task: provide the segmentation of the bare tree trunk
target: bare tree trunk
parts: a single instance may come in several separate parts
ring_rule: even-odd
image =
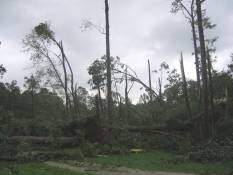
[[[209,50],[207,47],[207,55],[208,71],[209,84],[210,100],[210,107],[211,113],[210,120],[212,135],[213,135],[215,130],[214,127],[214,118],[215,114],[214,109],[214,94],[213,90],[212,75],[212,62],[210,56]]]
[[[205,41],[203,27],[202,11],[201,0],[196,0],[197,12],[198,25],[199,37],[201,53],[201,64],[202,82],[203,86],[202,89],[203,101],[202,99],[203,104],[204,118],[206,131],[206,135],[208,138],[210,131],[209,122],[208,117],[209,119],[209,99],[208,82],[207,69],[206,56]]]
[[[198,102],[199,104],[198,103],[199,110],[201,110],[202,98],[201,85],[200,70],[199,59],[198,54],[197,39],[195,25],[195,21],[193,11],[192,9],[191,16],[191,21],[190,21],[192,29],[193,41],[194,53],[195,57],[196,73],[197,82],[198,94]]]
[[[126,112],[126,119],[127,123],[130,117],[129,114],[130,116],[129,111],[130,113],[129,109],[129,105],[128,90],[128,78],[127,73],[128,69],[126,67],[125,74],[125,98]]]
[[[62,51],[62,64],[64,76],[64,84],[65,96],[65,100],[66,112],[69,116],[69,102],[68,87],[68,80],[67,76],[66,63],[65,65],[66,61],[63,53]],[[62,49],[62,41],[60,44],[60,45]]]
[[[110,126],[112,125],[113,110],[112,93],[112,89],[111,84],[112,86],[111,77],[111,63],[110,48],[110,44],[109,23],[109,7],[108,0],[105,0],[105,11],[106,29],[106,54],[107,60],[106,58],[107,72],[107,94],[108,114]]]
[[[67,88],[65,86],[65,84],[62,79],[60,74],[59,73],[59,72],[56,67],[52,60],[48,54],[47,52],[46,54],[41,52],[41,54],[47,58],[53,69],[56,75],[56,77],[64,90],[66,98],[68,94],[67,95],[66,90]],[[68,112],[66,109],[66,114],[68,114]],[[67,104],[67,103],[68,102],[64,103]],[[69,99],[68,100],[69,102]]]
[[[100,88],[99,86],[97,87],[98,91],[98,98],[100,107],[100,111],[103,115],[104,110],[102,100]]]
[[[187,83],[185,73],[183,62],[183,55],[181,51],[181,57],[180,64],[182,77],[183,83],[183,92],[185,100],[187,110],[188,114],[189,117],[192,122],[192,115],[189,99],[187,87]]]
[[[162,78],[158,78],[159,92],[159,102],[161,103],[163,101],[162,94]]]
[[[95,97],[95,106],[96,114],[97,118],[100,118],[100,113],[99,102],[99,98],[97,94]]]
[[[149,98],[149,104],[151,116],[152,120],[156,119],[154,118],[153,103],[153,95],[151,90],[152,90],[151,74],[150,62],[148,58],[148,69],[149,83],[149,90],[148,91],[150,100]]]
[[[119,105],[118,105],[119,119],[123,120],[121,119],[123,119],[122,116],[122,99],[123,98],[119,97]]]
[[[62,58],[63,56],[65,60],[68,65],[70,71],[71,77],[71,93],[73,100],[74,110],[76,118],[79,114],[79,116],[81,115],[78,103],[77,95],[75,95],[76,91],[75,92],[74,81],[74,76],[72,68],[67,57],[66,57],[62,43],[61,41],[60,47],[62,55]]]
[[[32,117],[33,119],[35,115],[34,114],[34,89],[32,86],[31,93],[31,104],[32,102],[31,107]]]
[[[149,89],[150,87],[149,91],[150,103],[152,103],[153,97],[151,91],[152,87],[151,78],[151,73],[150,62],[148,58],[148,69],[149,83]]]

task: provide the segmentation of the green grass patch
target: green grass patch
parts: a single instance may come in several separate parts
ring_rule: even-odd
[[[88,159],[87,161],[104,165],[105,166],[111,165],[112,166],[120,166],[137,169],[153,171],[179,172],[189,173],[202,174],[225,175],[231,175],[229,174],[233,172],[233,161],[224,162],[208,163],[204,163],[206,164],[193,162],[187,160],[187,161],[176,162],[177,156],[178,155],[158,151],[155,151],[151,152],[135,154],[131,154],[123,156],[124,155],[114,155],[92,158]]]
[[[87,173],[82,173],[72,172],[68,170],[56,168],[50,167],[42,163],[37,163],[23,164],[11,165],[8,163],[1,163],[0,168],[0,175],[91,175]],[[6,168],[9,167],[11,168]]]

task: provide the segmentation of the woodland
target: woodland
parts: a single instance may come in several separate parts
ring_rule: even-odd
[[[111,52],[110,41],[111,7],[108,0],[103,1],[105,7],[105,24],[104,29],[90,21],[85,21],[83,25],[84,29],[96,30],[105,36],[106,44],[106,51],[101,58],[95,59],[86,71],[89,75],[88,83],[90,88],[82,87],[75,75],[79,70],[74,69],[66,52],[66,47],[52,28],[50,22],[40,22],[29,31],[22,40],[22,47],[32,63],[33,75],[24,78],[24,87],[20,87],[15,80],[11,82],[2,82],[2,78],[7,76],[8,71],[6,66],[0,63],[0,174],[46,174],[62,174],[64,173],[49,169],[51,161],[61,162],[73,166],[86,166],[87,162],[117,167],[119,166],[150,171],[183,172],[201,174],[233,174],[233,62],[226,66],[225,70],[216,70],[213,65],[216,60],[216,43],[219,37],[208,38],[206,34],[217,27],[208,16],[208,6],[204,8],[205,0],[171,0],[171,14],[181,13],[188,24],[192,33],[190,43],[193,49],[189,52],[193,54],[196,78],[190,79],[186,77],[185,57],[180,52],[180,69],[175,69],[164,61],[156,69],[151,66],[152,59],[146,59],[148,76],[140,78],[135,70],[121,61],[120,57],[112,57]],[[139,84],[141,93],[137,103],[133,103],[131,91]],[[64,174],[80,174],[71,171]],[[229,57],[233,59],[233,54],[229,53]],[[156,83],[154,77],[158,78]]]

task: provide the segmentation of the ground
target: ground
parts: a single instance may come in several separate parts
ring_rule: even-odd
[[[12,165],[3,163],[5,164],[3,165],[1,165],[0,168],[0,175],[90,175],[89,173],[75,172],[65,169],[52,167],[47,165],[44,163],[32,163]]]
[[[217,175],[227,174],[227,175],[233,172],[233,160],[231,161],[222,162],[200,163],[192,162],[180,156],[175,155],[177,154],[168,153],[161,151],[150,151],[150,152],[135,154],[123,155],[101,156],[94,158],[88,159],[89,162],[95,163],[103,165],[110,165],[116,167],[126,167],[134,169],[138,169],[148,171],[155,171],[176,172],[190,173],[199,174],[219,174]]]
[[[134,154],[124,155],[120,155],[100,156],[93,158],[87,158],[84,162],[72,161],[53,161],[41,163],[18,164],[14,166],[7,163],[0,165],[0,175],[9,175],[7,174],[18,175],[187,175],[191,174],[210,175],[230,175],[233,171],[233,161],[224,162],[208,163],[196,163],[188,161],[184,159],[179,158],[175,155],[170,153],[166,153],[159,151],[150,151],[152,152]]]

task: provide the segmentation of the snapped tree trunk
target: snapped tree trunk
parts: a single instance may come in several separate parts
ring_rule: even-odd
[[[66,61],[63,53],[62,51],[62,65],[64,76],[64,84],[65,98],[66,113],[68,116],[69,114],[69,102],[68,87],[68,80],[67,76],[66,63],[65,65]],[[62,47],[62,42],[60,42],[60,46]]]
[[[126,121],[127,123],[130,117],[129,103],[128,90],[128,78],[127,73],[128,69],[126,67],[125,74],[125,99],[126,113]]]
[[[148,58],[148,69],[149,83],[149,88],[151,89],[148,90],[150,99],[150,103],[152,103],[153,98],[151,90],[152,88],[151,77],[151,73],[150,62]]]
[[[201,0],[196,0],[197,11],[198,27],[199,34],[199,38],[201,53],[201,64],[202,82],[202,86],[203,84],[202,91],[202,107],[204,114],[204,119],[206,134],[207,137],[209,137],[210,133],[209,113],[209,96],[208,83],[207,68],[206,57],[205,40],[203,28],[202,9]]]
[[[215,125],[214,122],[214,118],[215,114],[214,109],[214,94],[213,90],[212,75],[212,63],[208,47],[207,50],[207,55],[208,71],[209,85],[210,101],[210,111],[211,109],[210,121],[209,121],[211,125],[211,132],[213,136],[214,134],[214,130],[215,132],[214,125]]]
[[[112,93],[112,89],[111,84],[112,86],[111,75],[111,63],[110,48],[110,44],[109,23],[109,7],[108,0],[105,0],[105,12],[106,30],[106,54],[107,60],[106,58],[107,72],[107,105],[108,103],[107,107],[109,120],[110,127],[112,125],[113,111]]]
[[[149,101],[149,106],[152,120],[156,119],[154,117],[153,102],[152,86],[151,77],[151,71],[150,62],[148,58],[148,69],[149,83],[149,90],[148,88],[149,98],[150,98]]]
[[[162,91],[162,77],[160,78],[158,78],[159,94],[159,102],[162,103],[163,102]]]
[[[183,93],[185,100],[186,107],[188,115],[191,121],[192,121],[192,115],[189,99],[187,87],[187,83],[185,73],[183,61],[183,55],[181,51],[180,69],[181,68],[182,79],[183,83],[182,82],[183,86]]]

